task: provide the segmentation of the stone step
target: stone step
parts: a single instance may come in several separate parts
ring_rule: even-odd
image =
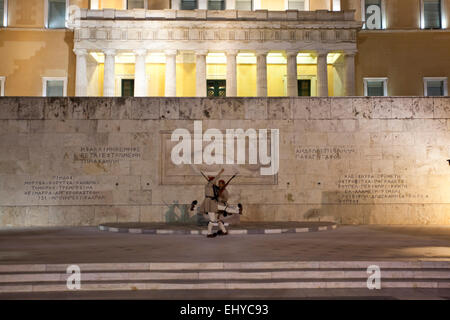
[[[125,280],[129,281],[138,280],[217,280],[262,279],[269,280],[282,279],[311,279],[315,278],[324,279],[367,279],[368,275],[367,271],[362,269],[358,270],[332,269],[320,269],[316,270],[312,269],[304,270],[296,269],[272,270],[268,269],[264,270],[246,270],[224,271],[202,270],[176,271],[161,272],[159,271],[135,271],[131,270],[112,272],[108,271],[82,272],[82,281],[106,281]],[[450,279],[450,269],[429,269],[383,269],[381,273],[382,279]],[[66,281],[70,275],[66,273],[47,272],[33,273],[25,273],[15,272],[13,273],[0,273],[0,284],[19,282],[23,283],[32,282],[53,282]]]
[[[366,270],[368,266],[376,265],[383,269],[397,269],[450,268],[450,261],[268,261],[264,262],[157,262],[117,263],[83,263],[77,264],[82,271],[118,271],[122,270],[145,271],[192,270],[221,270],[225,271],[234,270],[277,269],[361,269]],[[66,272],[67,268],[70,264],[0,264],[0,273],[11,272]]]
[[[194,282],[188,281],[119,281],[82,283],[79,291],[108,291],[131,290],[216,290],[258,289],[260,290],[279,289],[315,289],[322,288],[345,289],[367,288],[366,282],[361,279],[303,279],[305,280],[267,281],[251,281],[247,280],[243,281],[219,281],[215,280],[209,281],[198,281]],[[450,288],[450,279],[423,279],[419,280],[415,279],[391,279],[380,283],[382,288],[443,288],[447,289]],[[43,282],[26,284],[22,283],[0,284],[0,293],[17,292],[43,292],[72,291],[67,288],[66,283],[48,283]]]

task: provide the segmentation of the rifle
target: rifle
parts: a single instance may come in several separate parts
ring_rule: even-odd
[[[222,189],[221,187],[218,194],[220,196],[223,191],[227,186],[237,175],[238,174],[234,174],[225,184]]]

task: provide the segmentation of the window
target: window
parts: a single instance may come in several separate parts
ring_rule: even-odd
[[[63,77],[43,77],[43,96],[46,97],[58,97],[67,96],[67,78]]]
[[[387,96],[387,78],[364,78],[364,95],[367,96]]]
[[[371,30],[380,29],[385,29],[386,22],[385,19],[384,0],[362,0],[362,18],[364,22],[363,28]]]
[[[132,97],[134,96],[134,92],[135,80],[133,79],[121,79],[121,96],[124,97]]]
[[[422,0],[422,6],[421,29],[439,29],[442,27],[441,4],[441,0]]]
[[[445,77],[428,77],[424,78],[424,95],[427,96],[447,96],[448,94],[448,79]]]
[[[299,79],[297,80],[298,84],[298,96],[311,96],[311,79]]]
[[[5,77],[0,77],[0,96],[4,96],[5,86]]]
[[[225,0],[208,0],[208,10],[225,10]]]
[[[306,1],[308,0],[288,0],[288,9],[294,10],[298,10],[303,11],[307,10],[306,5]]]
[[[125,6],[127,10],[136,9],[146,9],[146,1],[144,0],[126,0],[126,6]]]
[[[197,1],[195,0],[181,0],[181,10],[193,10],[197,9]]]
[[[249,11],[253,10],[252,1],[253,0],[236,0],[235,6],[236,8],[236,10],[245,10]]]
[[[65,28],[66,20],[66,13],[67,5],[66,0],[46,0],[46,27],[52,29],[58,29]]]
[[[7,25],[7,0],[0,0],[0,27],[6,27]]]

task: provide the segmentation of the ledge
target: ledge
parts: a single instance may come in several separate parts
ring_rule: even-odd
[[[124,10],[107,9],[99,10],[95,10],[81,9],[78,18],[82,20],[239,20],[270,21],[355,21],[355,10],[339,11],[329,11],[325,10],[309,11],[288,10],[284,11],[276,11],[260,10],[252,11],[230,10],[173,10],[169,9],[163,10],[146,10],[142,9]]]

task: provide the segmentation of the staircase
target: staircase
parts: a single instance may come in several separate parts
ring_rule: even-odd
[[[81,271],[81,291],[155,290],[240,289],[268,289],[367,288],[367,280],[370,275],[366,268],[371,265],[379,265],[381,272],[381,288],[450,288],[450,261],[393,261],[375,262],[353,261],[322,261],[318,262],[302,261],[291,262],[222,262],[178,263],[174,262],[160,263],[96,263],[78,264]],[[8,265],[2,264],[0,268],[0,293],[23,292],[53,292],[70,291],[67,286],[67,280],[70,275],[66,271],[69,264],[34,264]]]

